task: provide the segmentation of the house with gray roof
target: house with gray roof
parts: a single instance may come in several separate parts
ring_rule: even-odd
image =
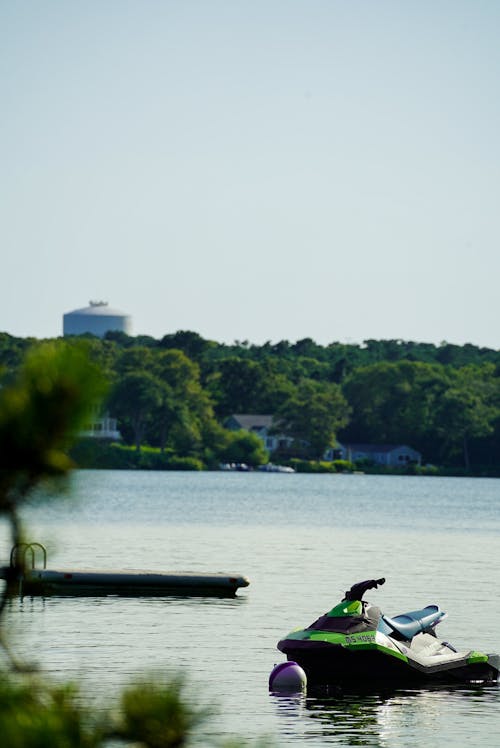
[[[224,424],[225,428],[235,431],[240,430],[244,430],[249,431],[257,435],[263,442],[265,449],[270,453],[279,448],[289,448],[293,442],[293,439],[283,434],[275,434],[271,433],[273,428],[273,416],[268,414],[234,414],[227,418]]]
[[[422,457],[421,453],[406,445],[376,444],[367,444],[359,443],[357,444],[344,444],[338,445],[342,452],[342,458],[352,462],[367,460],[375,464],[392,467],[403,467],[410,464],[421,464]]]
[[[337,459],[342,459],[354,462],[365,460],[378,465],[393,467],[404,467],[410,464],[421,464],[422,457],[421,453],[406,445],[357,443],[347,444],[337,442],[334,447],[327,449],[323,459],[329,461]],[[278,449],[285,450],[291,447],[295,440],[285,434],[273,434],[273,416],[268,414],[232,414],[224,423],[225,428],[232,430],[245,430],[254,433],[262,440],[267,451],[271,453]]]

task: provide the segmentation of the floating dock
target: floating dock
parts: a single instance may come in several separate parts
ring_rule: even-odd
[[[22,554],[24,572],[18,576],[19,595],[93,596],[102,595],[137,596],[160,596],[165,595],[234,597],[238,589],[250,585],[247,577],[237,574],[215,573],[136,570],[90,570],[46,569],[46,549],[40,543],[29,543],[13,548],[11,552],[11,568],[15,565],[17,554]],[[42,551],[44,568],[35,568],[35,551]],[[9,569],[0,569],[0,578],[6,579]],[[31,569],[26,564],[28,555],[31,559]]]

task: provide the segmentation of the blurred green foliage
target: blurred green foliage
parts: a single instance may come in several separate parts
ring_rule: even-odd
[[[182,678],[172,679],[167,687],[158,684],[145,682],[135,684],[124,691],[121,700],[121,709],[118,725],[115,733],[117,737],[152,748],[172,747],[185,745],[187,737],[211,714],[210,709],[193,706],[182,696],[183,682]]]
[[[76,700],[77,690],[71,686],[47,686],[45,682],[33,677],[20,682],[3,672],[0,684],[0,728],[1,744],[7,748],[90,748],[101,745],[102,732],[99,726],[93,722],[92,718]]]
[[[151,680],[133,684],[123,691],[118,711],[108,709],[93,711],[74,685],[52,685],[47,679],[11,657],[3,617],[6,601],[18,591],[17,578],[22,572],[22,554],[15,554],[13,567],[4,566],[8,576],[0,594],[0,641],[11,667],[0,670],[0,746],[7,748],[103,748],[120,744],[136,748],[178,748],[188,746],[211,713],[209,709],[196,707],[184,692],[184,679],[178,677],[166,682]],[[68,345],[61,342],[38,346],[28,353],[15,376],[5,377],[0,390],[0,513],[9,527],[12,547],[22,541],[23,533],[18,510],[23,501],[45,480],[59,481],[72,469],[72,463],[68,455],[69,447],[107,390],[101,368],[92,362],[88,346],[83,343]]]
[[[181,748],[196,744],[218,746],[222,748],[243,748],[244,742],[235,738],[228,743],[213,739],[210,733],[210,721],[215,715],[214,708],[196,706],[187,695],[184,679],[178,675],[167,682],[143,679],[125,688],[119,699],[118,708],[101,709],[97,711],[83,705],[84,700],[77,687],[71,684],[53,685],[36,675],[20,678],[4,672],[0,681],[0,742],[4,748],[105,748],[109,746],[129,748]],[[260,740],[258,745],[263,747],[271,743]]]
[[[48,343],[37,347],[28,353],[16,377],[5,383],[0,389],[0,511],[9,510],[17,505],[38,482],[44,478],[64,475],[73,466],[68,454],[69,446],[88,418],[92,407],[99,404],[106,391],[105,381],[98,367],[90,362],[84,344],[69,347],[61,343]]]

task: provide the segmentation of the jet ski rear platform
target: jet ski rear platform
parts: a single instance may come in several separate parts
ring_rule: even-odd
[[[448,643],[437,638],[434,628],[447,616],[436,604],[393,617],[386,616],[375,606],[362,599],[365,591],[384,583],[384,579],[366,581],[353,586],[346,594],[344,600],[305,629],[293,631],[278,643],[278,649],[287,655],[288,660],[297,662],[304,670],[310,683],[333,685],[357,685],[364,688],[377,685],[408,686],[438,684],[479,684],[496,683],[499,675],[500,657],[496,654],[487,654],[473,650],[458,651]]]

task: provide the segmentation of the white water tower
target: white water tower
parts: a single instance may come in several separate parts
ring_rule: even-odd
[[[131,325],[131,320],[130,316],[118,310],[109,307],[107,302],[103,301],[90,301],[88,307],[72,311],[63,315],[63,336],[76,335],[80,335],[89,333],[102,338],[109,331],[118,331],[130,335]]]

